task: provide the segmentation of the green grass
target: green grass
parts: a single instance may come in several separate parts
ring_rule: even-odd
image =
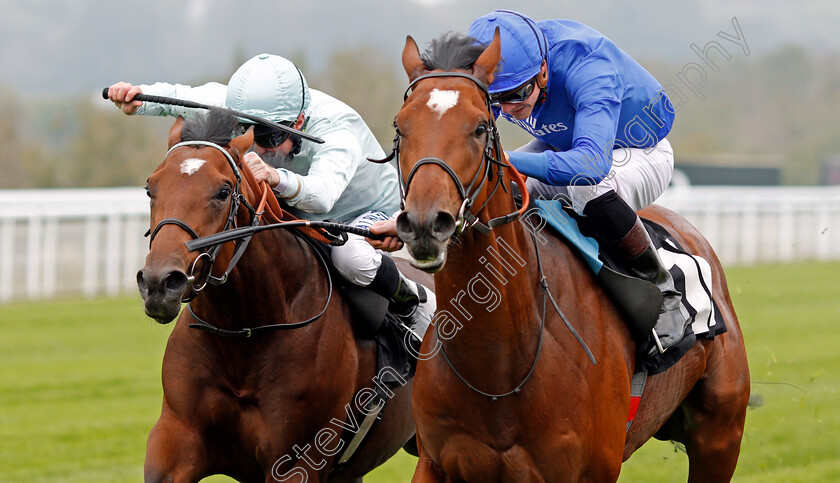
[[[836,410],[840,402],[840,263],[778,265],[726,270],[730,290],[745,338],[752,379],[751,394],[763,397],[763,407],[748,410],[744,440],[734,482],[840,482],[840,460],[837,449],[840,438],[840,413]],[[685,481],[688,467],[686,454],[675,453],[672,444],[665,442],[649,442],[624,465],[621,481]]]
[[[0,482],[116,482],[141,481],[146,436],[159,414],[161,400],[160,363],[169,330],[145,318],[138,298],[15,304],[0,307]],[[840,482],[840,458],[836,458],[840,427],[840,271],[838,262],[728,269],[730,288],[746,339],[753,381],[752,392],[763,397],[763,407],[748,411],[746,432],[735,482]],[[620,482],[685,482],[688,458],[668,443],[651,441],[624,465]],[[416,459],[401,452],[367,478],[369,482],[409,481]],[[231,481],[220,476],[205,481]]]
[[[142,464],[146,437],[159,412],[161,403],[160,362],[169,330],[145,318],[139,298],[128,300],[65,301],[0,307],[0,357],[3,362],[0,386],[0,481],[142,481]]]

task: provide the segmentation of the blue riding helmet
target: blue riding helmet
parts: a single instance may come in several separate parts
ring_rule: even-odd
[[[475,20],[469,28],[468,34],[487,46],[493,39],[496,27],[500,29],[501,57],[500,68],[489,88],[491,93],[504,92],[520,86],[535,76],[539,73],[541,64],[547,53],[547,44],[544,34],[533,20],[522,14],[507,10],[496,10]]]

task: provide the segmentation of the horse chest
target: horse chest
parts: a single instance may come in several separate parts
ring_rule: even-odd
[[[451,434],[443,444],[439,451],[430,454],[447,476],[457,481],[552,482],[576,482],[588,480],[585,476],[588,459],[584,453],[577,434],[557,434],[547,431],[540,438],[530,439],[503,449],[493,446],[466,433]]]
[[[558,387],[555,373],[545,373],[539,368],[522,392],[495,400],[479,395],[451,378],[451,370],[444,365],[436,366],[430,363],[426,371],[417,373],[420,377],[415,386],[415,397],[421,397],[422,404],[415,406],[415,414],[423,447],[448,476],[467,481],[578,481],[592,456],[585,442],[585,435],[593,432],[591,415],[592,401],[585,396],[587,390],[573,396],[568,389],[561,393],[546,388]],[[444,397],[433,397],[424,391],[430,387],[438,387],[421,379],[429,376],[440,384],[445,381],[450,383]],[[554,353],[553,344],[549,343],[543,356],[550,359]]]
[[[533,454],[528,449],[518,445],[502,450],[490,447],[485,443],[462,433],[448,438],[440,452],[437,459],[447,476],[457,480],[474,481],[532,482],[539,481],[553,481],[543,474]]]

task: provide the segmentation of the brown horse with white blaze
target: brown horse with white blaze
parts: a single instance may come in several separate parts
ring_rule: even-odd
[[[729,481],[737,464],[749,393],[749,375],[744,345],[720,263],[706,240],[679,215],[654,205],[639,214],[664,226],[686,250],[707,259],[713,268],[713,295],[729,331],[710,340],[701,340],[670,370],[649,377],[638,414],[627,431],[635,353],[634,342],[619,313],[576,251],[554,236],[542,247],[516,218],[517,206],[508,186],[522,178],[502,160],[487,91],[500,57],[499,33],[485,50],[458,36],[441,38],[423,57],[409,36],[401,59],[411,82],[405,102],[394,121],[399,135],[395,146],[405,187],[405,208],[396,225],[416,266],[435,273],[438,314],[423,343],[414,386],[414,408],[420,458],[413,481],[595,482],[616,481],[623,461],[652,436],[684,442],[690,462],[689,482]],[[575,327],[598,363],[593,363],[569,328]]]
[[[372,387],[378,385],[375,342],[355,337],[348,305],[331,287],[324,265],[310,243],[285,228],[256,234],[250,240],[224,243],[219,251],[188,251],[184,242],[254,223],[255,207],[261,206],[259,187],[240,157],[252,146],[253,130],[234,138],[235,118],[224,113],[189,122],[179,118],[171,128],[168,154],[148,180],[147,190],[151,199],[151,249],[137,277],[147,314],[162,324],[179,317],[165,349],[162,371],[164,397],[161,415],[148,437],[145,465],[145,482],[196,482],[211,474],[226,474],[240,481],[362,481],[362,476],[397,452],[415,434],[411,411],[411,380],[390,392],[381,417],[347,463],[338,469],[336,461],[349,441],[340,439],[343,432],[358,432]],[[178,317],[183,300],[191,300]],[[216,281],[198,291],[206,280]],[[207,331],[191,328],[197,322]]]

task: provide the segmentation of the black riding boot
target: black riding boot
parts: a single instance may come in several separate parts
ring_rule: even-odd
[[[436,303],[434,294],[422,285],[412,281],[400,273],[394,262],[390,257],[383,255],[381,264],[374,279],[368,287],[375,292],[389,300],[389,311],[398,317],[409,331],[414,335],[413,340],[416,344],[415,349],[419,350],[419,345],[422,340],[436,310]]]
[[[612,191],[591,201],[585,206],[584,215],[596,217],[590,225],[599,227],[601,241],[609,243],[612,252],[620,257],[627,264],[634,275],[655,285],[662,292],[663,300],[658,319],[653,329],[652,334],[655,345],[648,354],[662,352],[678,343],[682,338],[689,320],[680,307],[681,293],[676,290],[672,276],[664,266],[648,234],[641,221],[632,209]]]

